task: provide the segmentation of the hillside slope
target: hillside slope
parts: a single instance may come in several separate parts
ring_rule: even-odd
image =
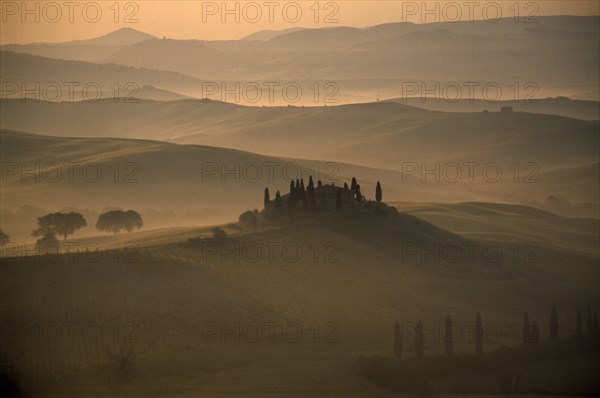
[[[520,203],[543,203],[551,195],[559,198],[589,210],[564,214],[597,217],[599,166],[599,121],[585,121],[558,116],[524,113],[449,113],[430,111],[393,103],[356,104],[332,107],[248,107],[214,101],[188,100],[161,102],[141,100],[135,103],[116,103],[112,101],[57,103],[9,100],[2,103],[1,128],[53,135],[120,137],[167,140],[183,144],[197,144],[232,148],[286,158],[322,159],[402,172],[423,183],[418,189],[430,192],[430,197],[417,198],[416,201],[434,201],[435,192],[446,192],[438,201],[486,201]],[[407,186],[408,178],[400,182]]]
[[[228,240],[227,251],[209,250],[199,241],[147,247],[128,255],[105,252],[91,262],[80,256],[59,258],[50,263],[34,258],[5,260],[0,266],[2,322],[17,332],[3,335],[2,356],[9,359],[21,381],[36,392],[71,393],[82,397],[108,389],[103,377],[107,361],[104,349],[117,350],[119,345],[135,349],[135,371],[123,387],[126,392],[144,395],[161,385],[161,393],[246,394],[337,394],[352,389],[371,396],[377,393],[373,386],[360,381],[353,367],[358,355],[391,355],[393,322],[412,324],[420,319],[428,326],[427,354],[443,352],[443,339],[434,332],[448,313],[460,327],[472,324],[476,310],[503,332],[498,337],[485,341],[485,349],[520,343],[516,334],[524,309],[535,319],[546,319],[550,302],[557,306],[561,319],[561,334],[573,334],[576,311],[596,301],[597,258],[568,253],[569,265],[562,262],[566,252],[542,249],[539,264],[524,263],[507,256],[495,262],[477,260],[454,262],[443,256],[441,262],[412,255],[404,259],[398,251],[404,242],[422,245],[465,242],[461,237],[407,214],[378,215],[370,210],[338,213],[265,231],[244,234]],[[93,341],[76,331],[75,339],[33,340],[20,332],[24,321],[36,319],[45,332],[52,324],[74,323],[105,332]],[[472,352],[472,345],[466,336],[455,343],[456,352]],[[114,342],[110,330],[119,329],[120,340]],[[237,382],[224,384],[216,382],[233,379]],[[407,346],[405,355],[412,356],[412,349]]]

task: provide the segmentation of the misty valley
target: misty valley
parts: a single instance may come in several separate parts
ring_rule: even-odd
[[[261,6],[251,2],[123,2],[74,5],[102,10],[93,24],[86,19],[48,21],[53,2],[2,2],[0,51],[0,397],[544,397],[600,396],[600,75],[600,9],[589,2],[475,2],[499,16],[447,18],[456,2],[276,2],[272,21],[252,16]],[[190,17],[201,15],[202,25],[189,25]],[[409,20],[395,18],[394,8]]]

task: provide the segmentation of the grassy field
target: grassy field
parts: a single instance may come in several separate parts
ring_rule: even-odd
[[[351,210],[256,232],[224,226],[230,235],[224,248],[196,238],[209,236],[209,227],[167,229],[134,233],[123,237],[106,236],[96,241],[105,248],[117,240],[137,244],[134,251],[105,250],[92,259],[80,255],[52,257],[3,258],[0,268],[0,298],[2,329],[1,364],[30,394],[101,396],[110,392],[109,376],[115,371],[108,359],[107,351],[114,354],[130,348],[135,353],[121,383],[123,396],[310,396],[385,396],[385,391],[356,375],[356,359],[361,355],[391,355],[394,321],[409,328],[418,320],[424,321],[428,332],[426,352],[433,355],[443,351],[442,326],[447,313],[464,330],[455,347],[458,353],[473,353],[473,344],[468,332],[478,311],[490,328],[484,351],[520,344],[521,314],[526,311],[540,323],[542,338],[547,339],[547,324],[552,304],[558,308],[562,337],[574,334],[576,312],[597,304],[598,259],[584,239],[575,253],[550,244],[539,247],[534,264],[506,255],[491,262],[481,257],[455,262],[441,255],[439,259],[403,253],[402,248],[434,244],[466,244],[481,236],[503,237],[498,247],[520,242],[526,232],[515,234],[512,243],[500,223],[496,231],[471,224],[481,235],[461,227],[454,230],[438,216],[398,214],[377,215],[370,210]],[[514,208],[511,217],[524,218],[528,236],[538,236],[552,225],[547,215]],[[471,206],[445,206],[452,209],[457,226],[478,220]],[[582,234],[574,225],[555,232],[564,239],[579,240]],[[496,205],[478,204],[479,211],[496,212]],[[417,214],[429,205],[411,205],[411,213]],[[409,336],[405,355],[412,356],[412,344]],[[596,369],[595,359],[581,369]],[[553,221],[556,229],[562,226],[560,219]],[[592,233],[583,221],[583,232]]]

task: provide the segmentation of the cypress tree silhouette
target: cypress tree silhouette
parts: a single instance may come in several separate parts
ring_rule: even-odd
[[[317,185],[319,187],[323,186],[322,185],[322,181],[320,180],[318,180]]]
[[[352,177],[351,184],[351,190],[352,192],[356,192],[357,186],[357,181],[355,177]]]
[[[301,192],[305,192],[305,187],[304,183],[303,178],[300,181],[300,186]]]
[[[523,336],[523,343],[527,345],[530,341],[531,332],[531,328],[528,313],[526,312],[524,313],[523,322],[523,326],[522,330]]]
[[[296,188],[294,184],[294,183],[293,179],[290,183],[290,191],[288,203],[288,216],[293,219],[295,206],[296,198]]]
[[[264,193],[264,208],[266,209],[270,204],[270,195],[268,187],[266,187]]]
[[[590,336],[593,334],[593,327],[592,314],[591,307],[588,307],[587,317],[586,322],[587,335]]]
[[[342,197],[341,192],[342,192],[340,188],[339,187],[336,191],[336,206],[337,210],[341,210],[342,206]]]
[[[419,321],[416,326],[415,331],[415,338],[414,343],[415,347],[415,354],[417,358],[417,359],[421,360],[423,358],[424,354],[424,343],[423,328],[422,323],[419,319]]]
[[[306,193],[308,204],[309,209],[313,211],[317,210],[316,209],[316,204],[313,181],[311,176],[309,179],[309,183],[307,187],[307,191]]]
[[[402,355],[403,341],[403,334],[400,326],[396,321],[394,328],[394,336],[393,353],[395,358],[399,360],[399,358],[400,360]]]
[[[275,200],[275,208],[278,213],[281,213],[282,207],[282,200],[280,192],[279,193],[279,189],[276,193]]]
[[[550,340],[557,340],[558,338],[559,327],[558,323],[557,312],[555,306],[552,306],[551,315],[549,324],[550,334]]]
[[[447,357],[452,357],[453,355],[453,346],[454,340],[452,328],[452,324],[450,315],[448,315],[445,320],[445,339],[444,352]]]
[[[481,315],[478,311],[476,315],[475,332],[475,350],[477,357],[481,357],[483,353],[483,331]]]
[[[361,202],[362,198],[362,195],[360,189],[360,185],[357,185],[356,188],[356,200],[359,202]]]
[[[376,190],[376,201],[380,203],[382,200],[382,191],[381,186],[379,181],[377,181]]]
[[[347,182],[344,182],[344,189],[349,189]]]
[[[582,312],[578,310],[577,314],[576,325],[576,329],[575,334],[577,337],[581,337],[583,334],[583,321],[581,313]]]
[[[531,333],[531,343],[534,344],[538,344],[540,340],[540,335],[539,328],[536,321],[534,321],[532,322]]]

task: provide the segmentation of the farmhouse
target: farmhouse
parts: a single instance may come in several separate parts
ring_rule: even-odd
[[[336,198],[338,194],[338,190],[340,190],[341,200],[342,206],[346,206],[351,204],[354,202],[355,194],[347,186],[342,188],[334,186],[336,184],[330,184],[326,185],[322,185],[315,188],[314,193],[315,204],[318,209],[331,209],[336,208]]]
[[[285,207],[290,215],[297,210],[312,211],[326,211],[340,209],[361,202],[363,198],[360,187],[355,178],[352,178],[352,182],[350,187],[345,183],[343,187],[339,187],[334,184],[324,184],[319,180],[316,187],[311,176],[306,187],[303,179],[291,180],[289,193],[282,195],[277,191],[274,200],[271,199],[268,187],[265,189],[264,206],[266,211],[274,211],[278,213],[282,213]],[[379,200],[380,202],[380,188],[379,181],[377,187]]]

